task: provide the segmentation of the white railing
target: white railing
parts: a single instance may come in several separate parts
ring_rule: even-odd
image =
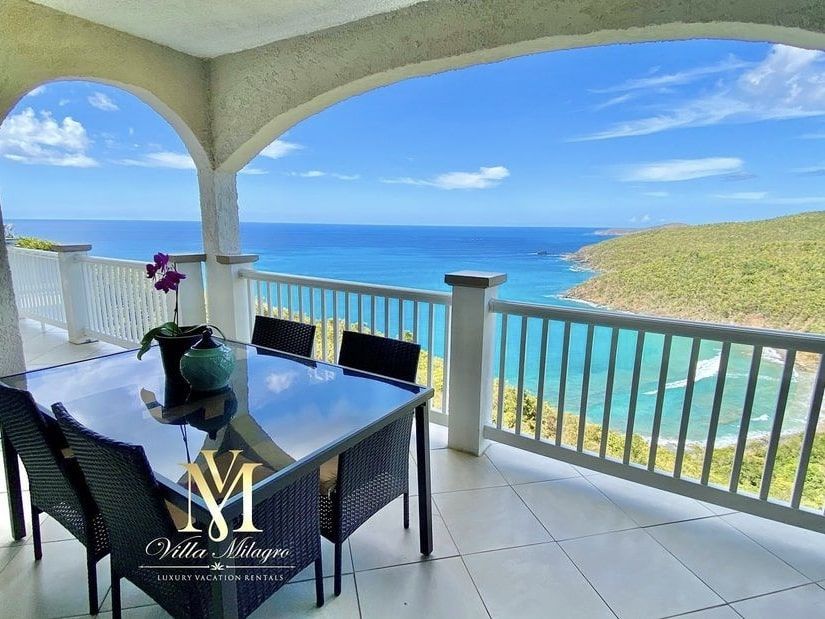
[[[147,278],[143,262],[84,256],[81,261],[83,292],[87,302],[88,323],[86,328],[88,335],[100,340],[127,347],[134,346],[148,330],[172,319],[171,296],[160,294],[153,289],[152,281]]]
[[[25,249],[9,246],[8,254],[18,311],[21,316],[60,327],[66,327],[66,314],[63,300],[58,256],[55,252]]]
[[[246,280],[250,314],[273,316],[319,325],[314,355],[319,359],[334,362],[338,356],[342,331],[346,329],[379,334],[420,343],[425,352],[419,370],[419,382],[435,388],[434,409],[446,414],[449,383],[449,342],[451,297],[449,293],[300,276],[245,269],[238,274]]]
[[[489,438],[628,479],[819,530],[825,530],[821,488],[822,461],[812,462],[815,446],[823,440],[817,433],[825,388],[825,336],[683,321],[609,312],[535,305],[493,300],[489,308],[498,318],[496,389],[484,434]],[[778,457],[793,464],[794,479],[778,481],[775,474]],[[731,437],[727,442],[720,440],[722,427]]]

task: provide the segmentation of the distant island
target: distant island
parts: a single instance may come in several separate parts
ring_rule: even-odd
[[[813,332],[825,332],[825,210],[759,221],[691,226],[675,225],[637,231],[584,247],[569,258],[598,273],[594,277],[568,291],[566,297],[620,310],[692,319]]]

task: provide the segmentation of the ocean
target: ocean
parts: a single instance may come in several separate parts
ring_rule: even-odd
[[[581,303],[561,298],[565,291],[594,275],[564,258],[584,246],[606,239],[593,228],[533,228],[433,227],[242,223],[242,251],[261,255],[256,267],[262,270],[434,290],[449,290],[442,280],[447,272],[464,269],[504,272],[508,277],[499,294],[504,299],[544,304],[583,307]],[[149,261],[153,253],[201,251],[200,222],[10,220],[19,236],[36,236],[62,242],[92,243],[94,255]],[[721,343],[705,342],[701,346],[687,440],[704,442],[716,388],[721,354]],[[733,443],[738,433],[751,357],[750,348],[734,345],[731,350],[716,445]],[[662,403],[661,441],[674,441],[678,438],[691,340],[674,337]],[[640,434],[650,436],[655,412],[664,337],[648,334],[645,345],[634,429]],[[782,368],[782,355],[768,349],[763,355],[749,433],[754,436],[766,434],[771,427]],[[610,427],[622,431],[626,426],[636,339],[633,332],[620,331],[614,390],[611,401]],[[609,328],[595,328],[587,404],[588,420],[601,423],[603,416],[611,332]],[[586,327],[574,325],[572,332],[564,411],[578,413],[581,403]],[[783,432],[799,431],[804,427],[812,376],[800,368],[795,372]],[[562,324],[553,323],[549,338],[545,399],[555,406],[558,395]],[[539,322],[529,322],[524,387],[533,393],[537,392],[540,348]],[[518,320],[509,323],[504,380],[509,384],[517,383],[519,328]]]

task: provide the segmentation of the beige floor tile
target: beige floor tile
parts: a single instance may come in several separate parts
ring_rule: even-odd
[[[560,540],[637,527],[637,524],[584,478],[573,478],[515,486],[517,492],[555,539]]]
[[[712,516],[712,512],[696,500],[603,474],[588,476],[588,480],[642,527]]]
[[[808,579],[718,517],[647,528],[648,533],[655,538],[710,587],[728,602],[771,592],[805,583]]]
[[[813,584],[806,586],[738,602],[731,606],[745,619],[769,619],[786,618],[790,619],[817,618],[825,617],[825,590]]]
[[[637,530],[615,532],[562,542],[561,546],[605,600],[614,612],[622,619],[643,619],[678,614],[722,604],[723,600],[718,596],[643,530]]]
[[[506,481],[485,456],[478,457],[448,449],[431,451],[431,469],[432,493],[439,493],[507,485]]]
[[[359,571],[427,560],[420,552],[420,542],[418,522],[418,497],[410,497],[410,528],[405,530],[402,521],[402,500],[398,498],[376,514],[349,537],[355,569]],[[433,509],[433,531],[434,549],[430,559],[442,558],[458,555],[458,551],[438,511]]]
[[[504,477],[511,484],[519,484],[575,477],[580,476],[574,467],[566,463],[506,445],[494,443],[487,450],[485,454]]]
[[[450,619],[477,619],[488,616],[480,597],[461,559],[456,557],[356,573],[359,600],[363,619],[419,619],[423,617]]]
[[[812,580],[825,579],[825,534],[820,533],[741,513],[735,513],[724,517],[724,520],[791,565]]]
[[[0,581],[0,597],[3,601],[3,613],[9,617],[64,617],[88,613],[88,601],[85,554],[82,544],[76,540],[51,543],[49,557],[44,553],[43,561],[35,562],[26,548],[15,555],[3,571]],[[109,587],[109,562],[107,557],[98,563],[98,585],[100,599]]]
[[[355,582],[351,574],[342,578],[342,594],[336,598],[333,593],[333,578],[324,579],[325,595],[325,604],[320,608],[316,607],[315,600],[315,586],[313,580],[287,584],[278,591],[250,615],[250,619],[267,619],[276,617],[293,618],[309,617],[320,619],[359,619],[359,610]]]
[[[551,541],[552,538],[511,487],[505,486],[466,491],[462,491],[435,495],[434,500],[459,550],[463,554]]]
[[[493,618],[543,619],[549,616],[548,601],[552,602],[552,616],[568,619],[589,619],[614,618],[613,614],[575,566],[556,543],[543,544],[481,553],[465,557],[465,563],[490,613]]]

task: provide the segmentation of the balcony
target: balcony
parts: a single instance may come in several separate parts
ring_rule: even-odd
[[[674,321],[605,312],[536,306],[496,300],[495,290],[504,278],[452,275],[453,293],[393,288],[256,271],[249,257],[226,260],[235,337],[248,340],[250,316],[263,312],[319,325],[318,358],[332,359],[343,328],[372,331],[419,341],[427,352],[418,380],[436,387],[431,437],[436,545],[434,556],[423,562],[417,548],[417,530],[401,528],[401,501],[376,515],[346,543],[344,593],[318,610],[313,605],[311,574],[305,573],[270,599],[254,616],[358,616],[511,617],[546,616],[550,607],[557,616],[604,617],[733,616],[815,616],[825,609],[825,544],[822,505],[814,505],[816,478],[808,472],[823,389],[822,362],[810,386],[809,416],[796,457],[796,476],[786,495],[763,482],[755,493],[744,482],[719,485],[713,448],[700,454],[709,464],[695,476],[688,469],[689,454],[698,444],[689,428],[695,407],[672,407],[656,394],[653,425],[663,437],[674,422],[681,429],[676,442],[647,440],[643,462],[634,448],[634,416],[619,409],[639,405],[639,386],[645,365],[636,354],[630,373],[617,369],[618,337],[661,339],[653,380],[661,394],[669,376],[662,366],[683,364],[688,382],[698,382],[695,355],[679,358],[708,339],[719,342],[728,360],[718,371],[724,385],[732,347],[759,347],[755,371],[743,385],[739,440],[726,469],[731,477],[749,466],[747,446],[759,439],[768,444],[762,479],[771,479],[781,432],[757,439],[748,434],[754,392],[764,379],[757,369],[763,346],[783,349],[780,379],[790,380],[797,355],[821,355],[823,337]],[[166,318],[169,308],[149,293],[138,263],[88,256],[84,245],[55,252],[9,249],[28,368],[73,361],[133,346],[143,329]],[[19,616],[84,614],[85,592],[67,576],[83,568],[82,548],[54,521],[44,525],[44,562],[33,563],[26,543],[11,543],[4,512],[1,590]],[[715,389],[701,432],[710,446],[724,409]],[[161,611],[135,589],[124,596],[133,616],[161,616]],[[593,396],[601,365],[614,392],[630,384],[636,400],[614,403],[606,384]],[[193,317],[205,312],[201,285],[180,304]],[[192,279],[203,276],[200,256],[178,257]],[[779,418],[787,412],[788,396],[779,390],[776,405]],[[582,365],[571,362],[580,343],[585,343]],[[533,387],[529,378],[533,365],[542,367]],[[593,426],[592,408],[597,406],[602,426]],[[481,412],[465,405],[474,398],[483,405]],[[676,348],[677,338],[689,338],[690,347]],[[623,434],[632,438],[616,447],[614,441]],[[333,563],[328,545],[324,565]]]

